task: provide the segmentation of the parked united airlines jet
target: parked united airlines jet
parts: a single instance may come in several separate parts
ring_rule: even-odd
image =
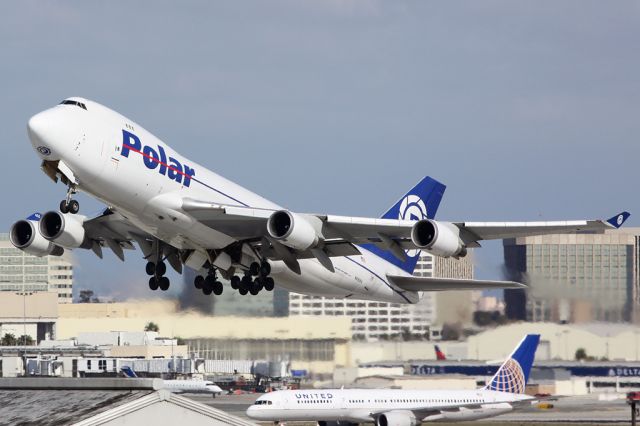
[[[124,261],[124,250],[139,246],[144,256],[151,290],[168,290],[170,283],[166,275],[166,262],[181,274],[184,265],[199,271],[193,284],[205,294],[221,294],[224,286],[218,279],[218,273],[242,294],[273,290],[275,284],[298,293],[402,303],[417,303],[423,291],[524,287],[513,282],[445,279],[412,276],[420,251],[425,250],[437,256],[458,258],[465,256],[469,247],[478,247],[481,240],[564,232],[586,231],[603,232],[606,228],[619,227],[627,218],[629,213],[622,213],[607,221],[517,222],[443,222],[434,218],[445,189],[444,185],[428,177],[424,178],[379,219],[293,212],[265,199],[185,158],[133,121],[97,103],[81,98],[68,98],[58,105],[35,115],[28,122],[28,137],[41,160],[44,173],[56,182],[60,181],[69,188],[59,210],[31,216],[14,224],[10,232],[11,241],[17,247],[33,255],[60,255],[66,249],[91,249],[100,257],[105,246]],[[108,205],[103,214],[90,218],[78,214],[80,204],[71,197],[78,191],[83,191]]]
[[[202,394],[200,393],[210,394],[214,397],[223,393],[222,389],[211,381],[199,380],[163,380],[164,388],[173,393],[195,393]],[[122,373],[127,377],[132,378],[136,378],[138,377],[131,367],[127,366],[123,366],[121,369]]]
[[[320,426],[349,426],[364,422],[372,422],[379,426],[415,426],[427,421],[454,421],[475,420],[496,416],[510,411],[519,406],[530,406],[532,402],[540,399],[523,394],[527,382],[539,340],[540,335],[527,335],[496,373],[487,386],[476,390],[408,390],[386,389],[344,389],[277,391],[259,397],[247,411],[249,417],[257,420],[282,422],[289,421],[317,421]]]

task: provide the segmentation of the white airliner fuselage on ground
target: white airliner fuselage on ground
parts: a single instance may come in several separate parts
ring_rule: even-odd
[[[476,390],[409,390],[387,389],[340,389],[277,391],[260,396],[247,411],[247,415],[255,420],[280,422],[293,421],[314,421],[323,426],[346,426],[350,423],[356,424],[366,422],[374,423],[378,426],[416,426],[422,422],[437,421],[458,421],[482,419],[503,414],[521,406],[529,406],[538,399],[524,394],[525,386],[527,382],[539,340],[539,335],[527,335],[496,373],[487,386]]]
[[[433,219],[446,186],[430,178],[424,178],[379,219],[292,212],[218,175],[201,165],[182,156],[135,122],[97,103],[81,98],[68,98],[58,105],[33,116],[28,123],[29,139],[42,161],[42,169],[55,182],[61,181],[68,187],[67,196],[60,204],[60,209],[33,215],[14,224],[9,235],[15,246],[34,255],[58,255],[66,249],[92,249],[99,257],[106,246],[124,261],[124,251],[138,245],[143,252],[151,290],[168,288],[167,263],[180,273],[185,265],[199,272],[193,284],[207,294],[220,294],[224,288],[219,275],[230,281],[232,288],[243,294],[272,290],[275,284],[298,293],[415,304],[423,291],[493,288],[520,288],[520,284],[509,282],[441,279],[411,276],[421,249],[443,257],[462,257],[481,240],[583,230],[598,232],[621,225],[628,216],[625,212],[607,221],[518,222],[444,222]],[[109,206],[102,215],[90,219],[78,213],[79,203],[71,197],[77,191],[83,191]]]

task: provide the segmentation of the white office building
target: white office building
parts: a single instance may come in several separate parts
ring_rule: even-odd
[[[440,296],[432,292],[426,292],[419,304],[409,305],[370,301],[329,298],[289,293],[289,316],[347,316],[352,318],[352,337],[357,340],[375,340],[389,338],[394,338],[400,335],[424,335],[429,332],[432,326],[443,324],[438,318],[439,312],[438,308]],[[460,260],[439,258],[423,252],[414,271],[415,276],[427,277],[438,276],[444,277],[473,278],[472,262],[467,258]],[[460,300],[468,306],[472,306],[470,292],[455,292],[459,296],[453,300]],[[445,300],[441,311],[457,310],[451,308],[450,301]]]
[[[70,257],[67,253],[60,257],[52,256],[38,257],[30,255],[16,248],[11,244],[8,233],[1,233],[0,238],[0,291],[8,291],[18,294],[29,294],[37,292],[57,292],[59,303],[71,303],[73,286],[73,268]]]

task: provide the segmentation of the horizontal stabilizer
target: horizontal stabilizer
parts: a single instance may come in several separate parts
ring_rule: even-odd
[[[524,289],[528,287],[523,284],[511,281],[476,280],[468,279],[439,278],[423,277],[400,276],[388,275],[387,278],[395,285],[403,290],[412,291],[441,291],[464,290],[506,289]]]

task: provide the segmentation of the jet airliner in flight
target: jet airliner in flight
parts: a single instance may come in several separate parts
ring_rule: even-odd
[[[222,294],[223,286],[220,276],[242,294],[273,290],[275,284],[297,293],[401,303],[417,303],[424,291],[524,287],[514,282],[450,279],[412,276],[420,251],[425,250],[437,256],[459,258],[465,256],[468,248],[479,247],[479,241],[541,234],[583,231],[602,232],[606,229],[621,226],[630,214],[623,212],[606,221],[592,220],[545,222],[450,222],[434,219],[446,186],[426,176],[402,197],[380,218],[352,217],[294,212],[268,200],[184,157],[135,122],[100,104],[83,98],[73,97],[30,118],[27,125],[29,139],[41,161],[41,168],[49,178],[66,186],[67,194],[57,210],[34,214],[15,223],[10,230],[10,238],[14,246],[36,256],[59,255],[70,249],[89,249],[101,258],[106,247],[123,261],[125,251],[139,247],[145,258],[150,290],[168,290],[167,263],[180,274],[185,266],[198,271],[193,284],[205,294]],[[72,196],[80,190],[108,205],[101,215],[89,218],[79,214],[80,204]]]

